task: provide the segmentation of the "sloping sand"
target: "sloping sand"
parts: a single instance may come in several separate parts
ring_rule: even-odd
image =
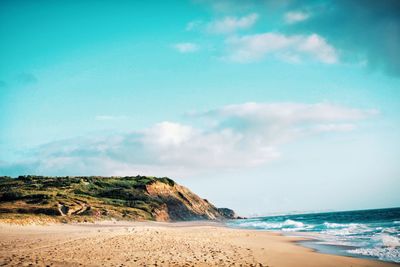
[[[292,242],[295,238],[290,238],[271,233],[245,230],[230,229],[213,223],[206,224],[186,223],[177,224],[159,223],[117,223],[110,222],[104,223],[81,225],[20,226],[0,224],[0,263],[9,266],[112,266],[270,266],[279,267],[292,266],[297,267],[306,266],[313,267],[330,266],[334,267],[343,266],[399,266],[399,265],[361,259],[316,253],[309,249],[299,246]]]

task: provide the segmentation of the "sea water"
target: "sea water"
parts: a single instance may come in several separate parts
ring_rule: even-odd
[[[290,235],[310,237],[313,241],[304,242],[304,245],[324,252],[359,257],[369,257],[384,261],[395,262],[400,263],[400,208],[392,208],[390,209],[383,209],[352,211],[288,215],[261,217],[230,221],[227,225],[234,227],[263,230],[280,231]]]

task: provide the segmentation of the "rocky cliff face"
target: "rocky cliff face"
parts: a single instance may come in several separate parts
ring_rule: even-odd
[[[146,185],[146,190],[151,196],[160,198],[165,204],[163,214],[167,214],[169,217],[163,217],[155,216],[160,220],[171,220],[175,221],[184,220],[198,220],[202,219],[213,220],[228,218],[214,206],[207,201],[201,198],[183,186],[176,184],[172,185],[156,181],[156,182]]]
[[[0,177],[0,218],[9,218],[17,215],[32,216],[49,216],[59,218],[65,221],[97,220],[114,218],[118,219],[135,220],[176,221],[193,220],[217,220],[232,219],[236,217],[233,211],[225,208],[219,209],[181,185],[168,178],[158,178],[141,176],[129,177],[54,177],[22,176],[17,178]]]

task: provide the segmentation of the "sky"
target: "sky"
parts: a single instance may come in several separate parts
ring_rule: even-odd
[[[379,1],[346,0],[330,1],[315,0],[301,1],[221,0],[153,1],[58,1],[42,0],[38,1],[4,0],[0,5],[0,175],[16,176],[28,174],[65,176],[70,175],[135,175],[168,176],[220,207],[229,207],[241,215],[250,216],[280,213],[379,208],[400,206],[400,17],[400,2],[395,0]]]

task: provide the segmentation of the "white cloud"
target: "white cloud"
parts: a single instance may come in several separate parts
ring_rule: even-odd
[[[307,20],[310,16],[309,14],[304,12],[298,11],[293,11],[285,13],[284,18],[285,22],[289,24],[294,24],[303,21]]]
[[[213,125],[217,128],[221,127],[234,129],[242,132],[251,133],[250,137],[260,141],[265,144],[275,145],[287,142],[302,137],[311,135],[322,132],[327,132],[348,131],[354,129],[357,122],[377,114],[377,110],[366,110],[354,109],[326,103],[312,104],[286,103],[274,103],[270,104],[256,103],[246,103],[238,105],[231,105],[202,114],[205,117],[213,121]]]
[[[194,131],[192,127],[182,125],[177,123],[169,122],[163,122],[157,124],[151,128],[144,131],[144,138],[142,139],[145,143],[150,144],[157,146],[167,147],[172,146],[178,146],[188,140],[194,135]]]
[[[183,53],[191,53],[195,52],[199,50],[199,46],[197,44],[188,42],[184,42],[186,43],[178,43],[173,45],[173,46],[178,52]]]
[[[243,29],[247,29],[253,26],[257,20],[258,18],[258,14],[254,13],[241,17],[235,17],[229,16],[225,17],[222,19],[211,22],[207,25],[207,30],[212,33],[230,33]]]
[[[268,55],[274,55],[284,60],[299,62],[307,58],[328,64],[338,63],[338,52],[322,37],[316,34],[304,35],[286,35],[279,33],[262,33],[264,34],[244,35],[246,36],[228,38],[227,42],[229,54],[228,59],[238,62],[250,62],[259,60]]]
[[[302,40],[298,45],[297,49],[299,52],[308,53],[320,61],[329,64],[337,63],[338,59],[337,53],[333,47],[327,43],[325,39],[320,36],[316,34],[312,34]]]
[[[375,110],[362,110],[324,103],[312,104],[290,103],[247,103],[242,104],[225,106],[220,108],[190,115],[191,119],[198,125],[198,121],[205,120],[211,122],[202,127],[171,122],[162,122],[144,130],[109,136],[86,139],[79,138],[50,143],[37,148],[34,159],[29,162],[29,167],[36,173],[59,175],[98,175],[130,175],[134,174],[163,175],[177,176],[207,170],[222,170],[251,167],[264,164],[281,157],[280,146],[303,138],[308,138],[323,133],[353,131],[360,121],[379,113]]]

